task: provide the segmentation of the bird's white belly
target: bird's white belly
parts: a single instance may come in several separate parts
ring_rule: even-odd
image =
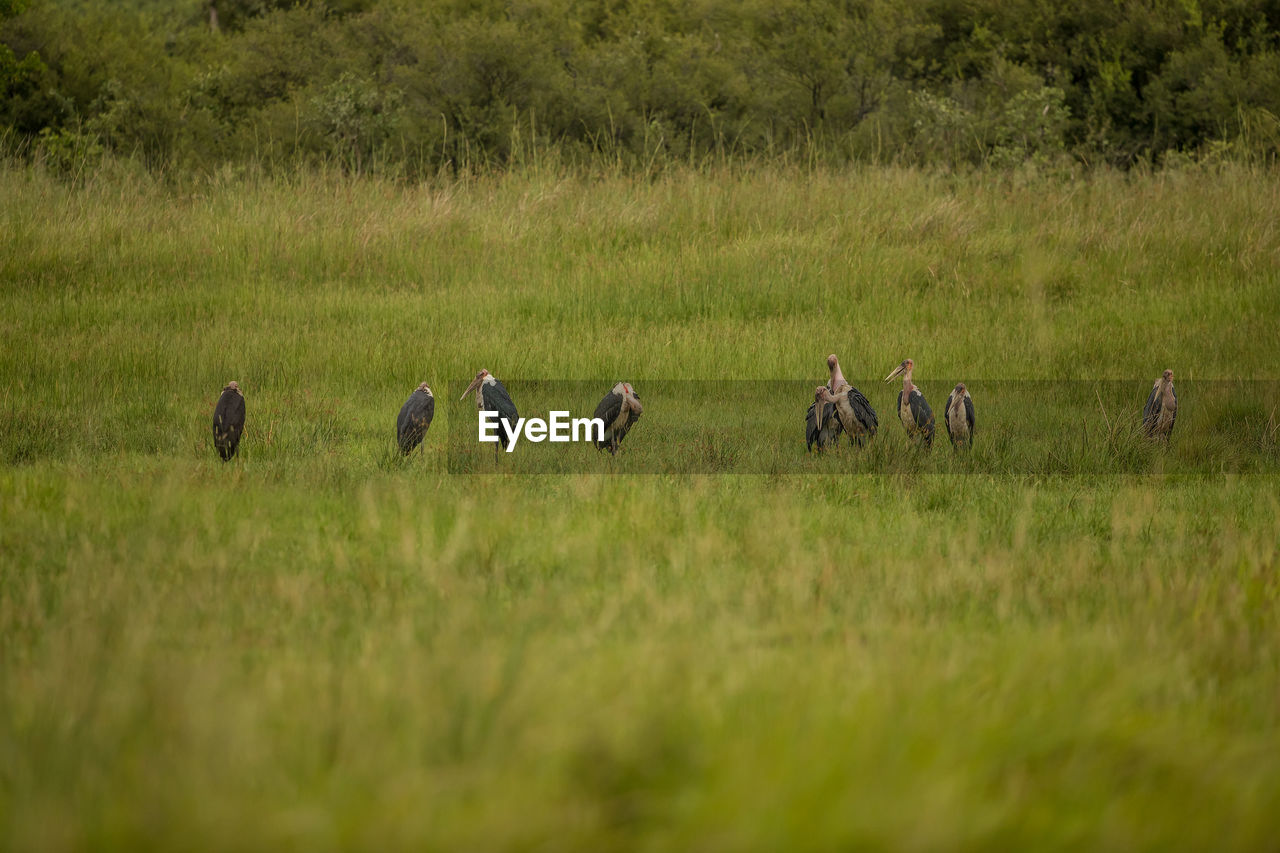
[[[624,405],[621,409],[618,415],[612,423],[608,426],[607,431],[614,432],[621,430],[626,424],[630,415],[630,411],[628,407]]]
[[[856,416],[852,406],[849,402],[847,395],[840,398],[837,407],[842,424],[847,431],[854,435],[862,434],[865,430],[863,426]]]
[[[913,432],[917,429],[914,417],[911,411],[909,403],[909,397],[904,394],[899,409],[900,420],[908,432]]]
[[[962,404],[961,405],[953,406],[948,413],[948,419],[951,432],[954,436],[961,438],[967,438],[969,432],[967,419]]]

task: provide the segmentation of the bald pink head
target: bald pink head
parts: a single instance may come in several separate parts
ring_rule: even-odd
[[[827,359],[828,366],[830,373],[830,380],[829,387],[833,390],[838,390],[846,382],[839,364],[836,354],[830,354]]]
[[[622,403],[638,416],[643,413],[643,407],[631,383],[622,382],[624,402]]]
[[[900,363],[884,380],[886,382],[890,381],[899,376],[905,376],[908,383],[911,378],[914,365],[914,361],[908,357]]]
[[[464,392],[460,400],[464,398],[475,390],[477,393],[477,405],[481,402],[480,392],[481,386],[490,376],[489,370],[481,368],[476,374],[473,380]]]

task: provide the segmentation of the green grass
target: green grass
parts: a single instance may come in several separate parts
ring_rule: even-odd
[[[535,174],[420,188],[325,177],[182,184],[102,177],[71,189],[33,172],[0,171],[0,660],[0,848],[54,850],[94,847],[466,849],[1269,848],[1280,829],[1280,529],[1276,417],[1280,358],[1280,174],[1234,170],[1078,179],[927,175],[910,171],[686,173],[650,181]],[[588,408],[620,377],[637,384],[647,412],[615,461],[582,447],[524,446],[497,464],[465,442],[475,414],[457,384],[483,366],[503,379],[527,413]],[[981,430],[972,456],[956,457],[942,435],[928,457],[908,449],[881,377],[909,354],[937,413],[952,381],[970,382]],[[883,433],[870,451],[804,456],[801,418],[833,350],[880,411]],[[1168,449],[1137,440],[1133,423],[1162,368],[1174,368],[1184,409]],[[220,387],[234,377],[245,391],[249,422],[240,458],[224,466],[212,451],[208,423]],[[391,452],[395,412],[422,380],[437,390],[437,418],[421,450],[404,461]]]

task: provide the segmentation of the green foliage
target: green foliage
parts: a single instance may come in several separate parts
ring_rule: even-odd
[[[380,91],[372,81],[347,72],[310,99],[311,119],[324,143],[326,155],[356,174],[363,171],[375,153],[388,139],[395,126],[401,99],[398,90]]]
[[[155,0],[113,4],[92,0],[48,0],[28,7],[10,3],[0,21],[0,123],[29,154],[40,132],[91,127],[114,156],[140,156],[145,163],[213,171],[225,164],[277,166],[328,161],[347,169],[419,174],[507,166],[534,158],[646,171],[712,160],[872,161],[1007,166],[1077,160],[1126,166],[1228,145],[1234,156],[1269,162],[1277,156],[1262,117],[1280,114],[1280,16],[1265,2],[1147,4],[1136,0],[1097,0],[1056,6],[1036,0],[821,0],[583,3],[552,0],[420,4],[399,0],[202,0],[177,17]]]
[[[53,174],[79,181],[96,171],[99,167],[105,150],[100,138],[91,132],[63,128],[56,130],[46,127],[38,137],[35,148],[36,160]]]
[[[1069,119],[1065,104],[1065,92],[1055,87],[1041,87],[1037,90],[1020,92],[1003,105],[994,125],[994,142],[991,152],[991,159],[995,165],[1010,166],[1027,161],[1046,162],[1064,151],[1064,131]]]
[[[4,127],[25,135],[45,129],[56,122],[56,101],[45,94],[50,71],[36,52],[32,50],[20,60],[7,45],[0,44],[0,127]]]
[[[215,27],[219,30],[242,31],[257,19],[278,11],[286,10],[305,5],[325,15],[345,15],[366,10],[373,5],[373,0],[311,0],[307,3],[301,3],[297,0],[202,0],[201,21],[207,21],[211,28]]]

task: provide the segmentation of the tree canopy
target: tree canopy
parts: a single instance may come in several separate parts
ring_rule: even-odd
[[[449,0],[428,4],[398,0],[186,0],[0,0],[0,131],[10,155],[59,161],[114,152],[159,168],[212,169],[228,164],[336,163],[349,170],[422,174],[442,169],[502,167],[542,151],[572,161],[604,158],[636,169],[686,159],[775,157],[801,152],[828,160],[1001,165],[1066,158],[1123,166],[1221,149],[1272,160],[1280,148],[1280,6],[1275,0],[1084,0],[1068,4],[1034,0],[539,0]]]

